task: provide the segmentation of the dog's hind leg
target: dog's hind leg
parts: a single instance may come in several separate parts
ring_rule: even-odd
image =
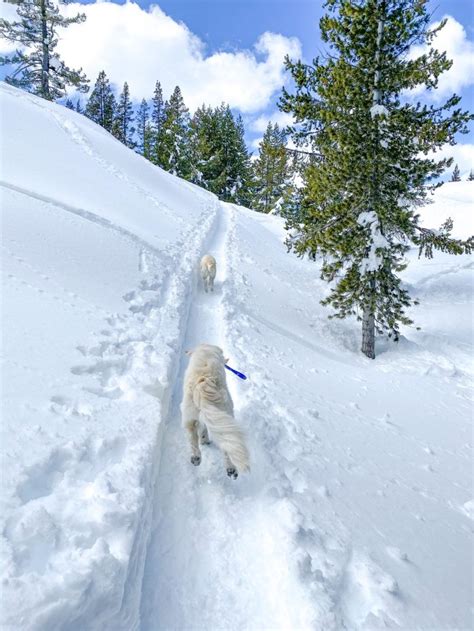
[[[183,400],[181,406],[182,420],[182,424],[185,428],[187,432],[191,447],[191,463],[196,466],[200,464],[201,460],[201,455],[199,447],[199,438],[198,434],[199,424],[198,418],[199,416],[199,412],[194,403],[189,395],[186,395]]]
[[[201,453],[199,447],[198,426],[199,422],[196,420],[185,421],[185,427],[188,432],[188,436],[190,441],[192,455],[190,460],[193,465],[198,466],[201,461]]]
[[[226,468],[227,476],[234,479],[237,479],[238,475],[238,473],[237,469],[226,452],[224,452],[224,456]]]
[[[200,441],[201,445],[209,445],[211,441],[210,442],[207,426],[203,423],[201,423],[200,428]]]

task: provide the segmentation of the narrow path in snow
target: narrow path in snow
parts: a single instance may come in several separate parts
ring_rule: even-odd
[[[297,578],[289,572],[287,560],[290,553],[288,534],[275,512],[275,503],[264,496],[262,480],[263,465],[259,465],[260,474],[240,477],[236,482],[227,478],[222,455],[213,444],[202,448],[202,463],[198,468],[190,465],[190,451],[180,421],[180,405],[183,375],[187,362],[184,350],[205,341],[224,347],[222,287],[227,275],[226,241],[232,216],[229,208],[222,204],[220,219],[206,249],[217,259],[217,275],[214,294],[206,294],[200,284],[190,311],[184,342],[183,353],[163,439],[160,467],[155,489],[154,508],[154,527],[146,561],[141,604],[141,631],[208,629],[302,628],[307,626],[309,607]]]

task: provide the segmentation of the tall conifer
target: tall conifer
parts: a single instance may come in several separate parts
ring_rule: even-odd
[[[375,355],[375,332],[386,332],[398,340],[400,325],[412,323],[405,311],[412,302],[407,288],[402,286],[399,274],[405,267],[404,255],[412,243],[430,257],[434,248],[453,253],[469,252],[473,244],[472,238],[464,242],[450,238],[452,222],[448,219],[439,231],[420,227],[417,209],[439,183],[435,181],[452,162],[448,159],[436,159],[432,152],[447,143],[453,144],[456,132],[463,133],[471,116],[457,107],[461,98],[454,95],[445,102],[431,106],[412,101],[408,92],[419,85],[435,90],[439,76],[452,66],[445,53],[434,50],[430,45],[444,23],[430,29],[426,0],[326,0],[326,11],[320,23],[322,37],[330,49],[325,59],[316,58],[311,65],[286,60],[296,86],[296,93],[282,92],[281,109],[294,115],[293,138],[312,152],[314,159],[304,171],[301,208],[298,216],[288,219],[288,226],[292,231],[287,244],[301,255],[322,258],[322,278],[331,283],[331,293],[322,303],[335,309],[332,317],[343,318],[354,314],[362,323],[362,352],[372,359]],[[413,59],[408,55],[413,44],[428,44],[428,51]]]
[[[116,101],[108,79],[104,70],[99,73],[99,74],[93,89],[86,105],[85,112],[86,116],[109,131],[111,131],[115,116],[116,105]]]
[[[116,107],[112,130],[113,135],[128,147],[133,148],[134,144],[133,138],[135,130],[132,124],[134,119],[133,108],[130,96],[129,87],[126,81]]]
[[[274,210],[282,205],[291,175],[290,160],[286,148],[286,133],[279,128],[278,124],[269,122],[259,148],[259,153],[254,165],[254,180],[252,200],[252,209],[267,213]]]
[[[86,19],[85,14],[78,14],[70,19],[60,15],[60,6],[67,3],[50,0],[24,0],[16,3],[19,20],[13,22],[0,17],[0,36],[19,46],[14,54],[0,57],[0,65],[14,66],[12,72],[5,77],[5,82],[32,92],[49,100],[56,100],[66,95],[66,86],[71,86],[82,93],[88,90],[88,81],[81,69],[75,70],[68,67],[61,59],[55,50],[58,43],[58,30],[73,24],[82,22]]]

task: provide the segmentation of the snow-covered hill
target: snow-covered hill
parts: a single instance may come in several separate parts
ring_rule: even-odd
[[[422,302],[414,314],[422,330],[409,329],[397,346],[380,343],[376,361],[358,354],[359,328],[354,322],[330,322],[319,302],[327,290],[318,278],[316,264],[286,254],[282,221],[217,201],[215,197],[150,165],[81,115],[1,84],[2,148],[3,396],[2,455],[2,629],[88,630],[281,629],[463,629],[471,626],[472,568],[470,558],[474,502],[471,476],[472,304],[472,259],[443,256],[419,261],[414,251],[405,279]],[[205,341],[222,345],[232,365],[250,376],[246,383],[228,376],[238,416],[248,435],[252,453],[252,473],[235,481],[227,479],[219,452],[210,445],[199,468],[192,467],[179,419],[180,391],[186,348]],[[472,183],[446,184],[424,213],[425,223],[436,227],[450,214],[458,234],[472,232]],[[197,284],[196,261],[207,250],[218,259],[217,289],[214,295],[204,294]]]

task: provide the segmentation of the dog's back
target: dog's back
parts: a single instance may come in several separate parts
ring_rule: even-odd
[[[201,276],[205,287],[206,293],[208,289],[213,290],[215,275],[216,277],[216,260],[211,254],[207,254],[202,257],[200,265]]]
[[[233,418],[233,403],[227,387],[224,355],[219,347],[202,343],[192,351],[189,363],[184,378],[184,392],[182,408],[183,423],[186,427],[191,422],[198,420],[196,415],[208,426],[216,442],[240,472],[249,470],[249,455],[244,440],[243,434]]]

